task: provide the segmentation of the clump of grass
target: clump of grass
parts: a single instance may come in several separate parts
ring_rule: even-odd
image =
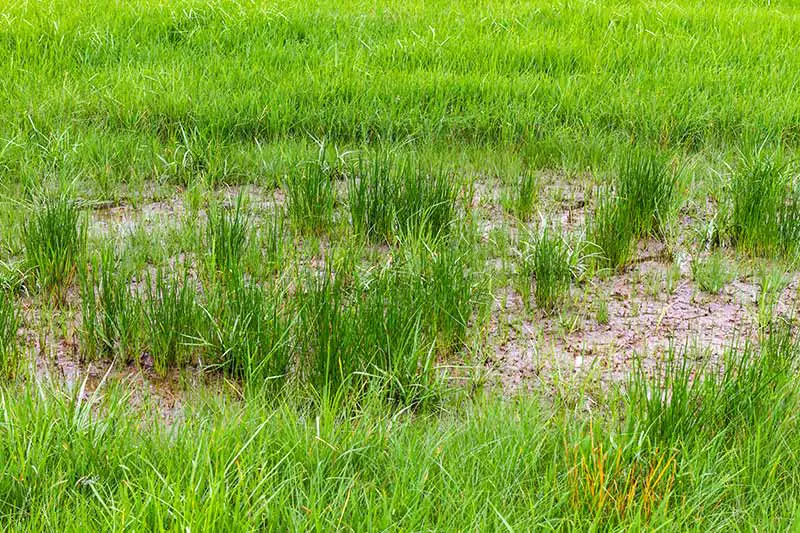
[[[287,196],[287,209],[289,216],[297,230],[303,233],[321,234],[331,227],[334,218],[335,196],[332,171],[322,159],[314,164],[306,165],[290,174],[284,184]]]
[[[75,275],[80,258],[84,255],[86,248],[86,224],[82,221],[80,211],[75,201],[65,196],[61,196],[47,201],[34,207],[29,219],[24,225],[23,232],[26,265],[40,290],[52,294],[58,302],[62,300]]]
[[[352,223],[355,230],[373,242],[385,241],[392,242],[396,229],[396,212],[398,208],[399,190],[403,183],[398,179],[395,166],[389,156],[378,155],[370,162],[359,160],[357,168],[350,172],[348,185],[349,207]]]
[[[300,308],[298,320],[300,357],[299,370],[305,380],[322,396],[335,395],[357,371],[361,370],[359,349],[363,338],[357,326],[359,317],[341,278],[329,270],[308,280],[300,296]]]
[[[677,203],[677,177],[670,169],[665,158],[657,153],[641,150],[633,150],[623,159],[613,185],[601,188],[598,192],[596,205],[592,214],[587,221],[587,232],[589,240],[599,248],[599,262],[604,266],[618,270],[627,264],[634,252],[637,238],[660,234],[661,238]]]
[[[126,273],[121,261],[116,258],[111,248],[105,248],[99,255],[92,258],[80,272],[81,303],[82,315],[82,347],[85,356],[92,359],[102,355],[121,355],[125,362],[137,357],[142,335],[141,318],[141,308],[138,300],[130,289],[130,277]]]
[[[433,171],[427,171],[419,165],[416,165],[403,174],[402,186],[398,195],[397,214],[397,221],[399,232],[403,234],[430,237],[444,236],[450,229],[451,225],[455,219],[457,191],[453,181],[447,173],[441,170]]]
[[[529,288],[532,284],[534,288],[533,292],[535,304],[546,312],[551,312],[558,307],[568,293],[573,277],[573,267],[575,263],[575,255],[573,250],[560,233],[553,231],[546,222],[538,235],[534,236],[532,240],[522,243],[524,248],[520,272],[522,277],[521,284],[524,288],[523,295],[527,296],[530,292]]]
[[[636,236],[640,237],[650,234],[655,234],[663,229],[676,204],[677,178],[668,165],[665,157],[655,152],[640,150],[632,150],[623,160],[616,179],[616,192]]]
[[[519,219],[525,222],[530,221],[535,213],[539,195],[539,182],[534,172],[526,171],[521,174],[514,182],[511,186],[511,190],[504,202],[506,209]]]
[[[784,271],[778,268],[771,268],[762,265],[758,272],[759,290],[757,301],[758,308],[757,317],[759,325],[764,332],[771,325],[773,321],[775,307],[780,299],[780,295],[789,283],[790,279],[786,276]]]
[[[355,230],[373,242],[393,242],[398,235],[406,234],[434,236],[446,233],[455,216],[456,189],[448,175],[441,171],[429,171],[413,160],[397,160],[387,155],[379,155],[367,162],[360,160],[357,167],[351,170],[348,192],[351,219]]]
[[[268,388],[274,392],[285,383],[291,356],[290,341],[291,325],[282,308],[279,296],[257,285],[245,283],[241,278],[237,278],[226,285],[213,291],[209,308],[210,327],[203,342],[211,356],[216,358],[225,373],[236,378],[242,379],[259,389]]]
[[[743,432],[763,426],[764,419],[780,415],[781,410],[791,406],[783,401],[787,384],[792,382],[798,351],[796,335],[787,328],[778,328],[765,339],[760,350],[748,342],[743,346],[734,345],[726,351],[719,362],[698,368],[691,363],[694,359],[672,349],[653,371],[649,372],[639,364],[631,375],[628,390],[629,424],[640,424],[654,444],[671,445],[681,441],[700,440],[718,432]]]
[[[474,264],[475,247],[461,236],[455,235],[440,238],[423,236],[406,236],[402,242],[402,253],[398,259],[398,268],[404,269],[410,282],[407,288],[420,304],[424,326],[433,339],[437,339],[441,350],[452,353],[459,350],[466,338],[467,327],[482,290],[482,279]]]
[[[380,271],[357,276],[347,273],[353,266],[328,258],[326,272],[313,275],[306,281],[298,299],[297,350],[300,355],[298,370],[303,381],[307,383],[322,397],[336,395],[347,389],[357,395],[376,386],[396,402],[406,405],[420,405],[437,396],[434,363],[437,351],[452,352],[463,346],[474,303],[475,279],[456,247],[446,247],[440,243],[435,249],[420,244],[418,249],[404,243],[404,254]]]
[[[281,208],[277,208],[267,215],[253,237],[255,244],[248,247],[248,252],[246,256],[247,270],[260,274],[274,274],[280,272],[282,266],[287,255],[287,242],[285,218],[285,211]]]
[[[148,275],[145,280],[146,288],[142,300],[143,312],[148,331],[147,346],[157,372],[164,375],[170,365],[182,365],[186,363],[193,346],[197,345],[200,333],[204,330],[203,325],[205,315],[201,310],[195,297],[195,289],[186,271],[181,276],[177,275],[168,276],[164,268],[158,268],[154,275]]]
[[[418,406],[438,398],[437,376],[435,370],[435,341],[426,333],[424,309],[413,283],[409,283],[408,272],[394,268],[388,268],[372,281],[359,309],[359,315],[366,348],[366,371],[378,378],[378,385],[385,389],[385,394],[394,402],[404,406]]]
[[[717,294],[732,280],[731,266],[720,251],[717,250],[711,253],[707,258],[703,259],[696,258],[692,260],[691,265],[693,279],[697,282],[701,289],[712,294]]]
[[[772,154],[759,150],[754,154],[743,159],[734,173],[731,181],[730,196],[732,205],[730,215],[730,233],[736,246],[755,255],[765,256],[791,252],[797,248],[798,237],[800,237],[800,215],[797,208],[800,207],[800,194],[795,190],[787,167],[778,154]]]
[[[597,247],[596,261],[602,266],[614,269],[620,269],[629,261],[635,249],[636,237],[636,227],[631,218],[625,202],[621,202],[613,193],[610,188],[606,187],[599,190],[595,207],[593,213],[587,220],[587,233],[589,241]]]
[[[242,261],[249,243],[251,231],[249,217],[243,211],[243,197],[240,193],[232,210],[219,206],[212,207],[208,212],[208,220],[206,228],[206,253],[213,261],[212,269],[229,275],[239,273]]]
[[[20,355],[18,332],[21,322],[21,316],[13,297],[9,293],[4,290],[0,290],[0,373],[5,377],[13,377],[19,369]]]

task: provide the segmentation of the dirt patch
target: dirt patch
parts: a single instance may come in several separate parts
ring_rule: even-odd
[[[510,288],[503,289],[496,298],[489,341],[496,346],[495,355],[487,363],[505,390],[530,389],[548,382],[554,373],[591,374],[601,382],[621,381],[628,375],[637,356],[647,368],[670,349],[688,350],[703,358],[717,358],[735,341],[755,340],[759,329],[758,313],[759,283],[748,279],[732,281],[719,295],[705,293],[683,271],[670,290],[652,283],[666,284],[673,265],[655,261],[643,261],[627,272],[571,289],[574,300],[559,313],[547,317],[537,310],[526,309],[518,293]],[[772,311],[776,315],[790,315],[795,306],[798,282],[796,276],[780,294]]]

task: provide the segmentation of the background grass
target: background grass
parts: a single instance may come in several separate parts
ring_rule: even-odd
[[[31,184],[43,176],[57,180],[78,177],[98,194],[151,179],[186,183],[201,175],[213,182],[275,181],[297,156],[313,158],[317,138],[339,146],[399,142],[418,149],[444,151],[483,148],[522,158],[533,168],[567,165],[604,165],[609,153],[618,152],[631,142],[692,152],[740,145],[743,138],[771,139],[796,150],[800,109],[796,79],[800,55],[792,38],[799,16],[793,2],[753,3],[726,1],[711,4],[635,2],[497,3],[479,8],[468,2],[385,2],[378,6],[359,2],[284,4],[184,1],[165,4],[146,0],[114,4],[55,0],[46,2],[10,2],[0,23],[3,54],[0,119],[4,127],[0,164],[3,182]]]

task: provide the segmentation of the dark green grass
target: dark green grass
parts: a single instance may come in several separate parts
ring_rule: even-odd
[[[666,155],[639,148],[633,148],[624,156],[612,184],[599,188],[595,206],[587,221],[587,237],[598,249],[597,256],[601,265],[617,269],[624,267],[633,256],[639,238],[654,236],[666,240],[665,231],[680,204],[677,173],[668,166]]]
[[[232,209],[217,205],[208,210],[207,216],[206,235],[204,254],[214,262],[209,268],[213,271],[220,272],[226,275],[238,275],[241,271],[242,262],[250,242],[252,232],[248,215],[243,210],[243,197],[240,193]]]
[[[300,233],[315,234],[323,233],[331,227],[333,223],[336,198],[334,186],[334,171],[323,159],[317,162],[305,165],[288,176],[284,184],[287,197],[287,211],[294,226]]]
[[[209,315],[209,324],[202,343],[212,361],[218,361],[224,372],[260,389],[278,390],[285,384],[292,356],[292,325],[283,305],[283,298],[272,290],[248,283],[240,278],[236,278],[213,290],[210,304],[206,305]]]
[[[132,277],[124,268],[122,263],[111,248],[106,248],[88,262],[87,266],[80,271],[80,278],[82,321],[81,335],[83,356],[92,359],[102,356],[118,356],[124,361],[137,359],[143,343],[142,308],[135,292],[131,290]]]
[[[455,218],[457,190],[452,177],[442,170],[429,170],[413,159],[399,159],[388,154],[377,154],[369,161],[360,160],[357,166],[350,170],[348,189],[350,217],[355,230],[372,242],[395,242],[399,235],[410,234],[419,237],[427,237],[443,235],[448,232]]]
[[[597,263],[602,267],[616,269],[620,269],[626,265],[633,255],[636,249],[636,227],[624,202],[619,199],[610,187],[604,186],[597,191],[596,203],[590,216],[587,217],[586,228],[587,238],[597,249],[595,256]]]
[[[186,265],[176,265],[174,270],[178,274],[170,274],[170,270],[160,267],[153,273],[146,276],[144,281],[145,285],[141,300],[147,337],[147,349],[157,372],[163,374],[171,367],[180,367],[190,362],[190,358],[199,342],[198,332],[203,331],[206,317],[197,300],[195,282],[190,278]]]
[[[511,191],[505,199],[505,208],[522,221],[530,221],[535,213],[539,197],[539,181],[535,173],[526,169],[517,179],[510,184]]]
[[[640,237],[662,233],[676,207],[677,195],[677,175],[668,165],[666,157],[659,153],[634,149],[623,158],[615,181],[616,192],[620,199],[636,235]]]

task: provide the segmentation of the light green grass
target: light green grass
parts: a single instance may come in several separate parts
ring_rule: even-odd
[[[401,141],[415,147],[467,145],[520,153],[533,167],[600,163],[634,139],[639,143],[689,150],[736,145],[746,136],[769,137],[796,147],[800,107],[796,79],[800,58],[787,36],[793,34],[799,17],[792,2],[752,3],[725,1],[711,4],[634,2],[500,3],[386,2],[379,7],[352,0],[342,3],[244,4],[226,0],[212,3],[187,0],[167,4],[144,0],[110,6],[100,1],[57,0],[49,3],[11,1],[0,24],[3,54],[1,121],[6,125],[0,162],[5,182],[82,177],[96,194],[103,195],[103,184],[139,184],[150,178],[184,183],[205,175],[211,182],[280,181],[282,170],[316,153],[315,137],[340,145]]]

